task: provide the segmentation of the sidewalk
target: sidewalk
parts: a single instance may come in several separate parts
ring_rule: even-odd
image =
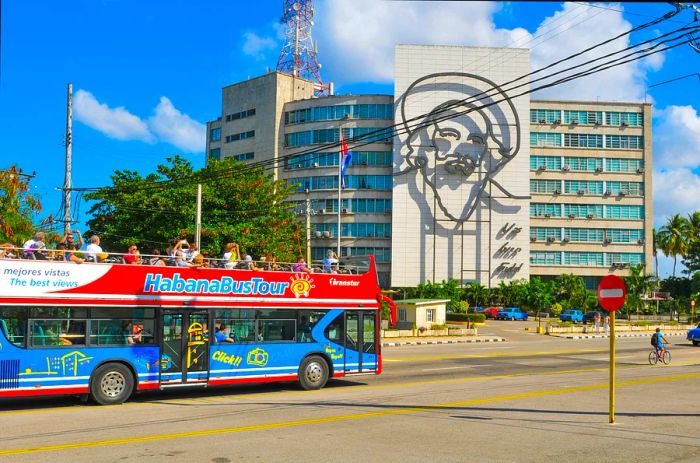
[[[381,347],[393,347],[411,345],[448,344],[459,343],[477,343],[500,342],[505,342],[506,338],[495,336],[476,336],[464,337],[445,336],[441,337],[421,337],[399,338],[394,338],[390,341],[382,341]]]
[[[561,338],[568,339],[588,339],[605,338],[609,338],[609,335],[599,334],[574,334],[560,333],[558,334],[548,334],[548,336]],[[620,333],[616,333],[616,338],[631,337],[646,337],[651,338],[652,332],[622,332]],[[663,333],[667,336],[686,336],[687,332],[682,332],[677,332]]]

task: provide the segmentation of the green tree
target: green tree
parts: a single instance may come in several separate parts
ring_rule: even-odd
[[[584,282],[581,276],[570,274],[562,274],[555,279],[555,290],[556,300],[564,306],[567,307],[581,308],[583,307],[588,296],[588,290],[586,290]]]
[[[20,245],[33,235],[33,222],[35,215],[41,212],[41,205],[38,198],[29,192],[28,177],[20,172],[16,165],[12,165],[8,169],[0,170],[0,241]]]
[[[688,215],[687,244],[687,250],[682,262],[686,266],[688,275],[692,275],[700,269],[700,211],[696,211]]]
[[[550,280],[545,282],[538,277],[533,277],[527,286],[526,296],[523,302],[525,306],[532,310],[539,310],[551,306],[554,299],[554,282]]]
[[[660,241],[659,249],[667,256],[673,256],[674,260],[673,271],[673,276],[675,277],[677,258],[679,256],[683,257],[687,254],[689,243],[689,234],[690,222],[679,214],[675,214],[667,219],[667,223],[659,229]]]
[[[469,282],[464,288],[464,295],[466,300],[469,301],[472,306],[484,306],[489,303],[490,298],[490,294],[488,288],[476,282]]]
[[[646,274],[645,264],[641,264],[636,266],[630,267],[629,276],[622,277],[627,289],[627,295],[624,308],[628,314],[633,311],[638,312],[644,309],[644,302],[642,298],[652,290],[654,283],[652,275]]]
[[[113,186],[103,188],[85,197],[96,202],[89,210],[93,217],[89,222],[90,232],[100,234],[104,249],[122,250],[132,243],[137,243],[150,249],[156,247],[164,248],[174,238],[193,239],[195,230],[196,184],[202,183],[202,215],[201,248],[217,256],[226,242],[236,241],[243,251],[255,257],[271,252],[275,253],[280,261],[293,261],[295,255],[302,254],[300,227],[284,202],[291,192],[291,187],[280,181],[276,181],[261,169],[253,169],[230,158],[221,161],[211,160],[206,168],[195,171],[190,162],[178,156],[167,159],[168,164],[158,166],[157,171],[144,177],[132,170],[116,171],[112,176]]]

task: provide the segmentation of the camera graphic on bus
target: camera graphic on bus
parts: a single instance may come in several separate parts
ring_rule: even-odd
[[[268,362],[269,358],[269,354],[261,348],[257,348],[250,351],[247,356],[247,363],[249,364],[264,367]]]

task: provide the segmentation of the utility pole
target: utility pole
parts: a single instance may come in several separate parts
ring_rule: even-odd
[[[197,183],[196,211],[195,226],[195,242],[199,250],[201,251],[201,245],[200,241],[201,237],[201,224],[202,202],[202,185]]]
[[[309,188],[305,189],[306,197],[305,204],[306,208],[305,212],[306,218],[306,261],[310,266],[311,264],[311,209],[310,193]]]
[[[72,150],[72,83],[68,83],[67,94],[67,115],[66,124],[65,147],[65,165],[64,196],[64,233],[67,234],[71,233],[71,172]]]

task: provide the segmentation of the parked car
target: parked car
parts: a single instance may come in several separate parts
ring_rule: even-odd
[[[700,324],[697,325],[699,326],[688,331],[687,335],[687,339],[692,342],[694,346],[696,346],[700,345]]]
[[[487,319],[492,318],[496,318],[500,309],[495,307],[488,307],[490,308],[483,309],[480,313],[484,315]]]
[[[583,313],[581,309],[566,309],[561,313],[559,317],[561,321],[583,322]]]
[[[475,307],[471,307],[467,309],[467,313],[481,313],[484,309],[484,307],[480,307],[479,306]]]
[[[510,307],[506,307],[506,308],[499,310],[496,317],[497,319],[506,320],[522,320],[526,321],[528,318],[528,314],[524,311],[518,308]]]
[[[595,310],[597,311],[592,311],[586,312],[583,316],[583,322],[584,324],[589,323],[593,323],[595,320],[595,315],[598,314],[600,315],[600,319],[601,327],[606,316],[606,312]]]

